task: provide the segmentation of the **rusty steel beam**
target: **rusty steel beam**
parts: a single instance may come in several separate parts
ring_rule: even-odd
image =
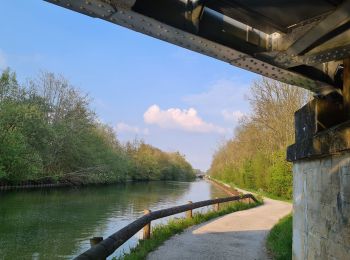
[[[254,72],[263,76],[267,77],[307,89],[319,95],[325,95],[338,90],[329,82],[296,72],[282,66],[272,60],[265,59],[260,56],[253,53],[245,53],[200,36],[195,32],[186,30],[186,26],[182,28],[172,26],[153,18],[134,11],[133,7],[136,1],[131,0],[44,0],[52,3],[95,18],[99,18],[130,29],[150,36],[182,47],[223,61],[246,70]],[[177,17],[184,19],[183,24],[189,23],[186,19],[187,15]]]
[[[291,45],[287,51],[288,55],[299,55],[306,51],[309,48],[315,44],[319,40],[336,29],[340,26],[350,21],[350,0],[345,0],[345,2],[335,11],[322,20],[308,31],[304,35],[298,39]],[[329,40],[328,38],[324,41]]]

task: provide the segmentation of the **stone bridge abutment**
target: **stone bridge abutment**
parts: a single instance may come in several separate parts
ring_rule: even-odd
[[[350,118],[349,114],[350,94],[350,58],[344,62],[343,98],[331,96],[313,100],[295,113],[295,126],[296,142],[288,148],[287,159],[293,162],[293,184],[294,188],[293,201],[293,259],[297,260],[306,259],[350,259]]]

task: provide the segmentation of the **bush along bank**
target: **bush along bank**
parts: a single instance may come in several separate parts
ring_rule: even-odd
[[[208,174],[218,179],[227,183],[234,183],[239,187],[249,190],[261,191],[275,196],[281,198],[288,199],[292,199],[292,164],[286,161],[286,147],[294,142],[294,112],[304,105],[309,100],[310,95],[307,91],[282,83],[264,78],[261,78],[252,85],[248,98],[250,103],[250,109],[251,113],[247,116],[242,118],[238,124],[234,136],[219,147],[214,155]]]
[[[141,141],[129,142],[121,145],[113,128],[102,123],[91,108],[90,98],[75,87],[64,77],[45,72],[23,84],[18,83],[15,73],[7,69],[0,76],[0,186],[10,186],[23,184],[30,185],[57,184],[78,185],[121,182],[147,180],[190,180],[195,178],[195,174],[191,166],[179,152],[165,152]]]

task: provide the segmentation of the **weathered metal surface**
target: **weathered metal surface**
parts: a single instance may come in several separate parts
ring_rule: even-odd
[[[292,145],[288,147],[287,152],[287,160],[293,162],[301,160],[309,159],[322,158],[322,157],[334,154],[338,154],[345,151],[350,150],[350,144],[348,140],[350,140],[350,121],[341,124],[334,127],[321,132],[317,134],[311,138],[306,138],[301,141]]]
[[[348,7],[350,0],[341,1],[311,0],[313,1],[293,0],[274,1],[270,0],[259,1],[223,0],[214,1],[210,0],[197,1],[193,0],[45,0],[58,5],[94,17],[102,19],[168,42],[212,57],[249,71],[293,85],[308,89],[319,95],[326,95],[333,91],[342,92],[336,88],[333,74],[323,69],[322,63],[338,60],[350,56],[350,38],[343,35],[349,31],[345,25],[350,16]],[[322,35],[327,35],[327,40],[333,40],[340,36],[344,37],[325,48],[322,47],[324,43],[316,44]],[[320,51],[303,53],[305,49],[310,48],[310,44]],[[341,25],[343,31],[339,30]]]
[[[295,143],[287,148],[287,160],[294,161],[305,159],[315,158],[342,152],[346,150],[350,150],[350,95],[350,57],[343,62],[344,66],[343,75],[343,95],[341,98],[330,95],[322,98],[323,99],[315,99],[311,101],[295,113]]]
[[[346,118],[349,119],[350,119],[350,58],[344,60],[343,81],[343,91],[344,109],[346,114]]]
[[[244,195],[236,196],[202,201],[161,210],[154,211],[147,214],[141,217],[102,241],[74,259],[79,260],[97,260],[106,258],[110,255],[119,247],[140,230],[149,223],[154,220],[166,217],[180,213],[199,208],[215,204],[220,203],[235,201],[242,200],[240,199],[250,198],[257,202],[256,198],[250,194],[246,194]]]
[[[345,1],[342,5],[337,8],[334,12],[329,15],[308,31],[301,37],[295,41],[291,47],[287,50],[288,54],[297,55],[305,51],[313,45],[319,40],[323,39],[324,42],[334,37],[333,35],[329,35],[329,37],[326,37],[327,35],[335,30],[342,25],[350,21],[350,1]]]

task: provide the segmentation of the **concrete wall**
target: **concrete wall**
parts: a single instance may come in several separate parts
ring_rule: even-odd
[[[294,173],[294,195],[293,240],[293,260],[310,259],[333,259],[350,260],[350,152],[338,155],[332,155],[319,159],[314,159],[294,161],[293,171]]]

